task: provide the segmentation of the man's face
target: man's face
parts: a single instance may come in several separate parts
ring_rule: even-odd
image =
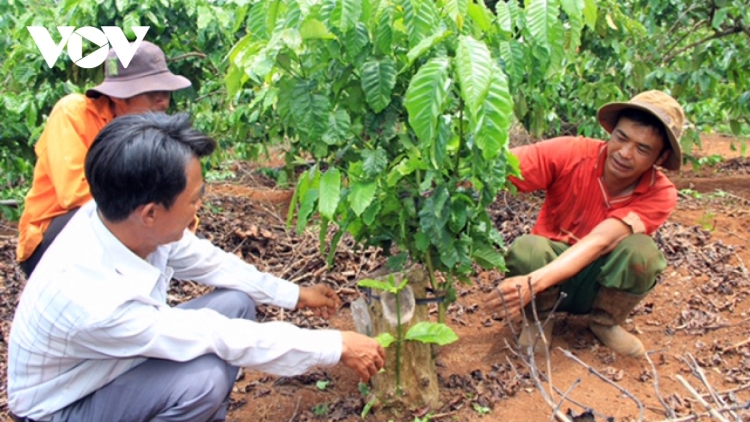
[[[202,176],[202,171],[200,161],[194,157],[188,163],[186,170],[187,180],[186,187],[177,197],[173,204],[168,210],[161,205],[157,205],[157,216],[152,229],[158,232],[159,244],[165,244],[177,241],[181,239],[186,228],[194,221],[196,214],[202,205],[202,198],[205,189]]]
[[[167,91],[153,91],[137,95],[133,97],[125,99],[112,99],[115,103],[115,114],[118,116],[129,114],[138,114],[151,111],[156,112],[166,112],[170,104],[171,92]]]
[[[610,140],[607,145],[607,156],[605,164],[605,172],[615,179],[637,179],[655,164],[659,165],[668,157],[668,152],[662,153],[666,140],[662,140],[661,136],[655,128],[648,126],[643,126],[627,118],[620,118],[616,126],[612,132]]]

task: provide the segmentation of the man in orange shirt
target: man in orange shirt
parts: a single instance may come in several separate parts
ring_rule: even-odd
[[[681,165],[680,138],[685,117],[682,107],[670,96],[660,91],[648,91],[635,96],[627,103],[608,103],[598,111],[598,121],[611,136],[609,142],[581,137],[563,137],[513,149],[519,159],[522,179],[512,179],[512,183],[521,191],[545,190],[546,197],[531,235],[518,237],[510,247],[506,259],[508,276],[486,300],[491,309],[513,313],[523,312],[528,318],[532,317],[530,280],[540,321],[544,322],[563,292],[567,295],[557,310],[577,314],[589,314],[589,327],[602,343],[619,353],[635,357],[643,356],[645,352],[642,342],[620,326],[639,301],[653,289],[657,276],[666,268],[666,260],[650,236],[663,224],[676,206],[677,190],[657,166],[676,171]],[[518,343],[524,348],[533,347],[538,354],[551,342],[552,322],[548,321],[541,333],[535,325],[523,329]]]
[[[112,48],[105,62],[105,78],[102,84],[86,91],[86,95],[71,94],[63,98],[54,106],[41,136],[35,147],[37,158],[32,186],[26,197],[25,207],[19,223],[19,240],[17,250],[17,258],[23,271],[29,276],[53,240],[77,210],[92,198],[84,174],[84,163],[87,152],[100,130],[117,116],[150,111],[164,112],[169,108],[171,92],[191,86],[190,80],[169,72],[163,50],[151,43],[143,40],[128,67],[124,68]]]

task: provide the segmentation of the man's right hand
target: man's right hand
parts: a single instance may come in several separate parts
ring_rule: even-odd
[[[367,382],[374,375],[385,365],[385,351],[376,340],[358,333],[349,331],[341,331],[343,347],[340,362],[357,373],[363,382]]]

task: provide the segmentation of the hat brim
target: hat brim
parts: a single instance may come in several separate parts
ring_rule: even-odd
[[[174,91],[190,87],[191,83],[187,78],[167,72],[164,72],[134,79],[111,81],[106,81],[101,84],[86,91],[86,96],[94,98],[104,95],[115,98],[124,99],[130,98],[147,92],[160,91]]]
[[[657,118],[663,125],[671,147],[671,151],[669,156],[661,166],[666,169],[673,170],[679,170],[681,166],[682,161],[680,144],[674,133],[657,109],[645,103],[623,102],[615,102],[606,104],[599,109],[597,113],[597,118],[600,124],[607,132],[611,134],[617,124],[621,111],[628,109],[635,109],[647,112]]]

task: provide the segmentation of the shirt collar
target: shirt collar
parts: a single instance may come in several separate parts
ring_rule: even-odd
[[[110,264],[117,273],[129,279],[131,286],[145,296],[149,296],[162,273],[160,270],[152,265],[147,261],[142,259],[130,250],[104,225],[98,213],[98,208],[94,205],[92,214],[89,216],[94,234],[97,236],[106,256],[108,256]]]
[[[113,120],[114,118],[111,105],[111,101],[108,96],[103,95],[93,100],[92,104],[95,111],[95,115],[99,117],[105,124]]]

